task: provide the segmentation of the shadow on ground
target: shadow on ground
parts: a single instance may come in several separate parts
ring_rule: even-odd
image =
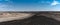
[[[22,20],[17,20],[5,22],[0,23],[0,25],[60,25],[60,22],[55,20],[54,19],[43,16],[37,16],[35,15],[30,18]]]

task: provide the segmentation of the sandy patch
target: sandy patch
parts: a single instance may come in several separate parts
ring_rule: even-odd
[[[0,22],[10,21],[14,20],[23,19],[33,16],[33,14],[31,13],[0,13]]]

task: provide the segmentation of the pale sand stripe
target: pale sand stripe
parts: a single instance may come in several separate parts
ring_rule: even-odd
[[[0,15],[1,19],[0,17],[0,22],[10,21],[15,20],[16,20],[20,19],[18,20],[23,19],[33,16],[35,14],[29,13],[20,13],[19,15],[14,17],[14,16],[9,17],[11,16],[3,16],[1,17]]]

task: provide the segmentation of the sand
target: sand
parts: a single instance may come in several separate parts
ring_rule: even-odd
[[[0,22],[10,21],[14,20],[23,19],[33,16],[33,14],[31,13],[0,13]]]

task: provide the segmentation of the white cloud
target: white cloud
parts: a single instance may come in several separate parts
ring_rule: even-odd
[[[60,4],[58,1],[55,1],[50,4],[53,6]]]
[[[2,4],[0,4],[0,11],[2,11],[7,10],[5,9],[9,6]]]
[[[6,3],[0,3],[0,11],[10,11],[14,10],[13,2],[9,0],[5,0],[3,0],[8,2]],[[4,1],[2,0],[0,0],[0,1]]]
[[[11,5],[5,4],[0,3],[0,11],[11,11],[15,8],[12,8],[15,6]]]

